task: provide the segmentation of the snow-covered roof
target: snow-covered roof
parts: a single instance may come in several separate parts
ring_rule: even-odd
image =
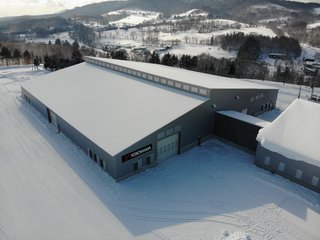
[[[234,78],[223,77],[215,75],[206,74],[188,70],[157,64],[145,63],[141,62],[127,61],[105,58],[97,58],[91,57],[88,59],[94,59],[113,64],[123,67],[139,71],[158,76],[163,77],[185,83],[202,87],[209,89],[276,89],[276,88],[246,81]]]
[[[22,87],[29,92],[72,126],[94,142],[112,156],[113,156],[162,127],[200,105],[208,100],[208,98],[153,83],[134,77],[91,64],[87,63],[83,63],[62,70],[45,75],[23,83]]]
[[[239,112],[230,110],[226,111],[218,111],[218,113],[219,113],[226,116],[239,120],[243,122],[249,123],[260,127],[266,127],[266,126],[271,123],[269,122],[256,117]]]
[[[297,99],[275,120],[267,126],[259,131],[257,139],[263,147],[274,152],[277,152],[290,159],[304,161],[314,165],[320,167],[320,104],[315,103],[304,100]]]

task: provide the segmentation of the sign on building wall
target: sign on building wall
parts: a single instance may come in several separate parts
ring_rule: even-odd
[[[122,162],[125,162],[130,160],[134,158],[143,154],[152,150],[152,144],[149,145],[134,151],[128,154],[122,156]]]

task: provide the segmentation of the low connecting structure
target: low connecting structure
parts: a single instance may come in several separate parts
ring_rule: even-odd
[[[265,121],[256,117],[252,116],[236,111],[229,110],[227,111],[217,111],[215,116],[215,120],[214,135],[221,138],[233,143],[243,148],[243,149],[255,154],[257,146],[257,142],[256,138],[258,133],[260,129],[267,126],[270,122]]]
[[[258,84],[236,79],[220,77],[161,65],[99,58],[87,57],[84,63],[42,76],[22,84],[22,94],[24,98],[44,115],[57,129],[63,133],[79,146],[114,178],[119,180],[134,173],[152,166],[163,160],[187,150],[211,137],[213,133],[216,111],[227,110],[232,110],[252,115],[258,114],[274,107],[277,99],[278,89],[268,87]]]
[[[275,120],[267,126],[260,130],[257,139],[259,143],[256,154],[256,165],[289,179],[315,191],[320,192],[320,142],[319,138],[320,134],[320,105],[316,103],[297,99]]]

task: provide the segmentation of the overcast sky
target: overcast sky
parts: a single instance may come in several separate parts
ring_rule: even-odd
[[[36,15],[52,13],[58,12],[67,9],[73,8],[77,6],[82,6],[91,3],[107,1],[105,0],[0,0],[0,17],[14,16],[27,15]],[[315,2],[320,3],[320,0],[297,0],[303,2]]]

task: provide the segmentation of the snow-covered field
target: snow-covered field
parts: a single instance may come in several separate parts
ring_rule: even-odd
[[[222,49],[221,47],[215,46],[198,45],[194,44],[184,44],[182,45],[176,46],[169,50],[167,51],[171,54],[174,54],[178,56],[182,56],[184,54],[195,56],[203,54],[209,54],[207,55],[213,56],[217,58],[235,58],[237,54],[233,51],[234,52],[230,52]]]
[[[46,71],[33,71],[28,67],[18,67],[0,68],[0,231],[0,239],[130,239],[210,239],[225,240],[236,239],[313,240],[320,239],[320,195],[256,167],[253,163],[253,156],[219,141],[214,139],[192,150],[163,162],[154,168],[117,183],[97,166],[80,150],[62,134],[56,134],[43,117],[31,107],[20,100],[20,83],[38,75],[46,74]],[[296,98],[297,90],[296,86],[286,85],[280,90],[279,107],[283,108]],[[264,82],[268,84],[281,86],[280,84]],[[306,89],[303,95],[308,94]]]
[[[320,21],[318,21],[311,24],[308,24],[307,27],[307,29],[311,29],[316,28],[320,26]]]

